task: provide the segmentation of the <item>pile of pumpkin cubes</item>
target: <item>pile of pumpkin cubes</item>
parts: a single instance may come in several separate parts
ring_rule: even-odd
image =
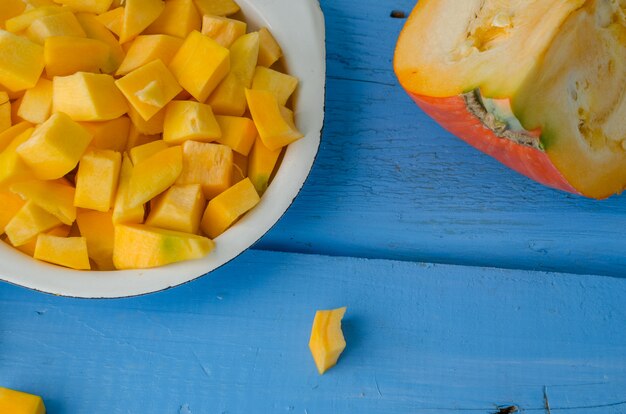
[[[35,258],[71,268],[105,270],[153,267],[205,256],[214,248],[213,240],[258,203],[276,169],[282,149],[302,136],[295,125],[293,113],[287,106],[299,80],[278,70],[283,52],[267,28],[248,33],[238,5],[230,0],[2,0],[0,9],[0,204],[0,232],[4,241]]]

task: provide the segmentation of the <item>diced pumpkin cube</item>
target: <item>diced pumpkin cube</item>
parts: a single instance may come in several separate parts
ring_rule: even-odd
[[[249,156],[247,173],[258,193],[262,195],[266,190],[273,172],[281,153],[281,149],[272,150],[266,147],[261,139],[257,137],[253,147]]]
[[[25,202],[21,197],[9,191],[0,191],[0,204],[2,207],[0,210],[0,234],[3,234],[5,227],[23,206],[24,206]]]
[[[18,91],[28,89],[34,87],[42,74],[44,66],[44,52],[43,47],[27,39],[2,30],[0,30],[0,84],[12,91]],[[17,56],[21,57],[18,59],[14,58]]]
[[[119,39],[119,43],[125,43],[134,38],[138,35],[158,18],[164,9],[165,5],[162,0],[126,0],[122,28]]]
[[[116,71],[125,57],[125,53],[121,46],[113,34],[101,23],[96,18],[96,16],[85,13],[78,13],[76,16],[79,22],[85,31],[88,38],[99,40],[107,44],[110,48],[109,59],[107,63],[102,69],[103,73],[112,73]]]
[[[31,123],[38,124],[45,122],[50,117],[52,106],[52,81],[42,78],[41,77],[37,84],[32,88],[27,90],[21,100],[18,110],[18,116],[23,119]]]
[[[0,133],[0,152],[4,151],[11,143],[18,136],[28,129],[32,128],[32,124],[28,122],[21,122],[12,126],[6,130]]]
[[[200,102],[204,102],[215,88],[226,76],[230,69],[229,51],[213,40],[197,31],[193,31],[188,36],[170,63],[169,68],[181,86]]]
[[[113,223],[143,223],[145,211],[143,204],[130,208],[127,204],[128,185],[134,168],[132,162],[127,154],[123,154],[122,163],[120,172],[119,183],[113,211]]]
[[[134,147],[130,150],[130,158],[134,166],[145,160],[149,158],[153,155],[170,147],[162,140],[159,140],[144,144]]]
[[[12,123],[12,116],[11,103],[9,99],[8,93],[4,92],[5,91],[0,91],[0,133],[4,132],[11,127]]]
[[[230,49],[230,71],[226,78],[218,85],[207,101],[216,113],[222,115],[242,116],[246,110],[247,104],[244,89],[250,87],[257,62],[259,49],[259,34],[255,32],[242,36],[235,41]]]
[[[163,132],[163,140],[168,143],[173,144],[179,144],[188,140],[192,140],[202,142],[210,142],[215,140],[221,136],[221,131],[210,106],[193,101],[171,101],[166,108]]]
[[[114,270],[113,261],[114,226],[112,219],[112,211],[104,212],[84,210],[79,209],[76,220],[80,233],[86,240],[89,257],[95,262],[99,270]]]
[[[34,174],[27,165],[17,153],[16,149],[30,138],[35,128],[30,127],[25,130],[16,136],[0,155],[0,185],[5,185],[34,178]]]
[[[225,231],[238,219],[244,214],[258,204],[260,200],[259,196],[249,179],[246,178],[209,201],[202,218],[201,227],[204,233],[212,238],[216,238]]]
[[[90,144],[93,148],[107,150],[111,150],[120,152],[125,151],[130,130],[131,121],[128,117],[124,116],[113,120],[100,122],[81,122],[80,125],[82,126],[92,134],[93,138]]]
[[[263,28],[259,30],[260,42],[258,65],[262,66],[269,67],[271,66],[282,57],[283,54],[280,46],[271,33],[267,28]]]
[[[6,30],[13,33],[18,33],[27,29],[38,18],[50,15],[67,12],[68,10],[57,5],[48,5],[40,7],[34,6],[34,8],[5,21]]]
[[[160,134],[149,135],[143,134],[139,131],[135,125],[131,123],[130,129],[127,142],[126,150],[129,151],[133,148],[137,146],[145,144],[156,141],[162,139]]]
[[[116,73],[117,76],[122,76],[155,60],[160,59],[165,65],[169,65],[171,61],[183,43],[183,40],[177,37],[157,34],[159,35],[142,35],[135,38],[131,43],[127,53]]]
[[[110,7],[113,1],[114,0],[53,0],[57,3],[59,3],[69,8],[73,11],[78,12],[88,12],[96,14],[100,14],[106,12]]]
[[[192,234],[163,229],[155,228],[143,225],[120,225],[115,225],[114,251],[113,255],[114,263],[117,269],[135,269],[156,267],[176,262],[201,258],[207,255],[214,247],[214,243],[208,238]]]
[[[92,138],[90,133],[64,113],[55,113],[46,122],[37,127],[30,138],[19,146],[16,151],[22,159],[32,170],[38,178],[48,180],[62,177],[73,169],[88,146]]]
[[[0,29],[5,29],[5,21],[9,19],[19,15],[23,13],[27,5],[21,0],[3,0],[2,7],[0,10]]]
[[[163,194],[157,198],[146,221],[146,225],[166,229],[196,234],[198,232],[201,218],[205,207],[206,202],[200,185],[186,185],[184,186],[174,185]]]
[[[234,41],[245,34],[247,29],[247,24],[242,21],[214,15],[204,15],[202,25],[202,34],[203,34],[211,38],[221,45],[226,48],[230,48]]]
[[[237,13],[240,9],[239,5],[233,0],[195,0],[196,5],[200,11],[204,15],[209,15],[226,16],[231,15]]]
[[[275,150],[287,145],[303,137],[303,136],[295,127],[292,120],[282,114],[287,114],[278,103],[277,99],[273,93],[268,91],[245,89],[249,109],[263,143],[270,149]]]
[[[284,106],[297,87],[298,83],[298,79],[290,75],[279,72],[262,66],[258,66],[255,71],[252,83],[252,89],[270,91],[275,95],[279,104]]]
[[[91,270],[88,254],[87,245],[85,237],[61,237],[44,234],[38,234],[34,255],[34,258],[51,263],[78,270]]]
[[[182,89],[174,77],[161,60],[156,60],[131,72],[115,82],[117,86],[135,109],[143,118],[144,120],[148,120],[152,117],[176,96]]]
[[[314,319],[310,338],[309,347],[320,375],[335,365],[340,355],[346,347],[346,344],[341,327],[341,323],[346,311],[347,307],[343,307],[332,310],[325,310],[317,311]]]
[[[45,414],[45,408],[41,397],[34,395],[8,389],[0,387],[0,412],[14,414]]]
[[[123,23],[124,13],[124,7],[119,7],[101,14],[96,17],[100,22],[112,32],[119,37],[121,33]]]
[[[256,137],[258,134],[253,121],[249,118],[217,115],[216,118],[222,132],[222,136],[217,141],[218,143],[229,146],[233,150],[242,155],[247,156],[251,149]]]
[[[165,2],[165,7],[161,15],[143,32],[147,34],[164,34],[184,38],[191,32],[195,30],[201,30],[202,18],[195,6],[192,0],[170,0]]]
[[[10,188],[12,192],[18,195],[23,199],[33,203],[56,217],[65,224],[70,225],[76,220],[76,209],[73,204],[74,200],[75,189],[70,185],[56,181],[31,180],[13,184]]]
[[[204,143],[192,141],[186,141],[183,145],[183,169],[176,183],[181,185],[192,184],[201,184],[206,198],[210,199],[230,187],[231,183],[231,176],[233,161],[232,150],[228,147],[220,144]]]
[[[48,77],[72,75],[77,72],[86,72],[101,73],[106,68],[110,58],[110,47],[105,43],[100,40],[85,38],[66,36],[56,36],[45,39],[44,46],[44,56],[46,73]]]
[[[71,231],[72,226],[65,225],[61,225],[43,233],[44,234],[60,237],[68,237]],[[35,237],[28,242],[20,246],[15,246],[18,250],[32,257],[34,256],[35,251],[37,242],[37,238]]]
[[[56,216],[54,216],[32,202],[27,202],[13,217],[5,227],[5,232],[12,245],[17,247],[27,243],[41,233],[63,224]]]
[[[164,129],[165,112],[165,108],[160,110],[147,121],[143,119],[143,118],[131,104],[128,114],[133,124],[137,130],[141,133],[146,135],[150,135],[161,134]]]
[[[84,154],[80,161],[78,170],[76,176],[76,190],[74,200],[75,206],[94,210],[104,212],[108,211],[113,205],[118,185],[118,181],[121,164],[121,153],[109,150],[90,150]]]
[[[64,12],[61,13],[44,16],[34,20],[27,30],[26,33],[29,39],[36,43],[43,45],[46,38],[54,36],[86,37],[86,33],[82,28],[75,16],[72,12]]]
[[[53,82],[53,112],[64,112],[76,121],[104,121],[117,118],[125,114],[128,108],[125,98],[115,85],[113,77],[106,74],[99,74],[79,72],[73,75],[62,77],[54,77]]]
[[[176,146],[161,151],[155,154],[134,166],[132,174],[128,184],[127,203],[128,208],[132,208],[147,202],[174,184],[181,173],[183,166],[183,156],[181,146]]]

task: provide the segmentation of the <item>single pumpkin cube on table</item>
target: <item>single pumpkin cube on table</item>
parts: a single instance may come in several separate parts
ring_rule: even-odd
[[[62,222],[67,225],[71,225],[76,219],[76,208],[74,204],[75,191],[74,187],[60,180],[43,181],[41,180],[31,180],[13,184],[10,188],[12,192],[18,195],[23,199],[33,203],[56,217]]]
[[[137,36],[158,18],[165,8],[165,3],[161,0],[125,0],[124,13],[121,32],[119,38],[119,43],[125,43]]]
[[[118,185],[118,181],[121,164],[121,153],[109,150],[90,150],[84,154],[80,161],[76,177],[76,188],[74,200],[74,206],[79,207],[86,208],[102,212],[108,211],[113,205]]]
[[[173,144],[179,144],[185,141],[190,140],[205,142],[211,142],[221,137],[222,133],[219,125],[213,113],[211,106],[202,103],[191,101],[172,101],[166,106],[163,133],[163,140],[168,143]]]
[[[258,137],[257,137],[248,159],[248,166],[247,173],[257,192],[261,195],[268,189],[269,182],[281,153],[281,149],[272,150],[266,147],[262,140]]]
[[[100,14],[106,12],[111,6],[114,0],[54,0],[55,2],[63,5],[76,12],[87,12],[96,14]]]
[[[133,40],[124,59],[120,65],[116,73],[117,76],[122,76],[151,62],[158,59],[162,61],[165,65],[169,64],[183,43],[183,40],[177,37],[160,34],[154,35],[140,35]]]
[[[148,34],[162,34],[174,36],[181,38],[185,38],[189,33],[195,30],[201,30],[202,18],[192,0],[170,0],[165,2],[165,8],[156,20],[149,26],[145,29],[143,33]]]
[[[274,94],[278,102],[278,104],[284,106],[297,87],[298,83],[298,79],[290,75],[273,70],[259,65],[256,69],[253,77],[251,89],[269,91]]]
[[[232,150],[228,147],[223,145],[210,143],[203,143],[192,141],[187,141],[182,145],[183,159],[183,165],[182,172],[175,183],[183,185],[190,184],[201,184],[206,198],[209,199],[219,194],[230,187],[233,164],[233,155]]]
[[[114,73],[119,67],[125,57],[125,53],[117,39],[102,23],[98,21],[94,15],[87,13],[77,13],[76,17],[87,35],[88,38],[101,41],[109,46],[109,58],[106,64],[102,69],[103,73]]]
[[[119,152],[123,152],[126,148],[127,143],[130,131],[131,122],[129,118],[125,116],[123,116],[109,121],[95,122],[80,122],[79,124],[92,134],[93,138],[90,144],[91,147],[104,150],[111,150]]]
[[[0,234],[3,234],[5,227],[23,206],[26,202],[18,195],[10,191],[0,191],[0,204],[2,207],[0,210]]]
[[[12,112],[11,103],[9,99],[8,93],[0,91],[0,133],[5,131],[12,126]]]
[[[280,46],[271,33],[267,28],[263,28],[259,30],[260,41],[258,65],[268,67],[272,66],[275,63],[283,56]]]
[[[29,127],[15,137],[4,150],[0,154],[0,186],[6,186],[16,182],[22,181],[35,178],[34,174],[26,163],[21,158],[16,151],[18,147],[29,139],[33,133],[35,129],[31,127]]]
[[[149,214],[145,224],[154,227],[190,233],[194,234],[198,232],[200,223],[206,203],[200,184],[192,185],[175,185],[171,187],[163,194],[157,198]]]
[[[112,219],[114,224],[121,223],[141,223],[144,221],[145,209],[143,204],[140,204],[134,207],[129,207],[127,199],[128,187],[134,167],[128,155],[125,152],[122,157],[122,162],[120,171],[119,182],[113,212]]]
[[[103,212],[79,209],[76,220],[81,236],[85,237],[89,256],[95,263],[99,270],[114,270],[113,259],[114,228],[112,216],[113,211]]]
[[[217,115],[216,118],[223,136],[215,141],[224,145],[226,145],[236,152],[244,156],[248,155],[258,134],[254,123],[251,119],[244,117],[240,117]]]
[[[23,96],[19,105],[17,114],[22,119],[34,124],[40,124],[45,122],[50,116],[52,108],[52,93],[53,95],[52,81],[41,77],[35,87],[28,89]]]
[[[96,19],[106,27],[117,36],[119,37],[121,33],[122,29],[124,14],[125,12],[124,7],[119,7],[100,14],[96,16]]]
[[[202,34],[206,35],[214,40],[223,47],[228,48],[240,37],[246,34],[247,24],[242,21],[214,15],[204,15],[202,25]]]
[[[37,241],[33,257],[40,260],[70,268],[78,270],[90,270],[91,266],[89,260],[87,245],[85,237],[62,237],[46,234],[38,234]]]
[[[28,38],[34,42],[43,45],[46,39],[53,36],[59,36],[86,37],[86,33],[72,12],[67,11],[61,13],[49,15],[38,18],[33,21],[26,31]]]
[[[170,147],[162,140],[158,140],[151,142],[134,147],[130,150],[129,155],[134,166],[141,162],[147,159],[153,155]]]
[[[13,246],[20,246],[30,241],[40,233],[47,231],[55,227],[62,225],[62,222],[55,216],[49,213],[34,203],[29,201],[17,212],[5,227],[5,232],[9,240]]]
[[[78,72],[88,72],[97,73],[104,72],[110,59],[110,46],[99,40],[86,38],[67,36],[55,36],[45,39],[44,46],[44,55],[46,75],[50,78],[57,76],[68,76]]]
[[[0,387],[0,412],[8,414],[45,414],[46,410],[42,399],[38,396],[6,388]]]
[[[194,0],[199,11],[204,15],[209,15],[226,16],[231,15],[237,13],[240,9],[239,5],[233,0]]]
[[[44,69],[44,52],[43,47],[27,39],[5,31],[0,30],[0,84],[14,92],[28,89],[34,87],[37,83]],[[20,59],[15,59],[15,56],[20,56]]]
[[[346,344],[341,327],[341,321],[345,314],[347,308],[343,307],[332,310],[321,310],[316,312],[313,324],[309,343],[309,347],[320,375],[335,365],[340,355],[346,347]]]

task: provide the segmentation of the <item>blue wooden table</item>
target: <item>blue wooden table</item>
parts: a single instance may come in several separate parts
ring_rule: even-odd
[[[6,284],[0,285],[0,385],[42,395],[51,414],[332,413],[494,413],[512,406],[529,413],[605,414],[626,413],[626,278],[626,196],[595,202],[544,188],[511,171],[445,132],[413,105],[397,83],[391,68],[394,42],[405,20],[389,17],[393,9],[409,12],[414,0],[322,0],[327,26],[328,66],[326,124],[319,156],[306,186],[283,220],[253,248],[212,275],[169,291],[132,299],[95,301],[54,297]],[[348,306],[344,329],[348,346],[338,365],[322,377],[317,374],[307,344],[315,309]]]

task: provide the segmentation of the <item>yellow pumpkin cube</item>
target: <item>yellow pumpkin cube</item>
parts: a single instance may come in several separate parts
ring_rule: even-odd
[[[44,46],[44,57],[46,74],[50,78],[57,76],[66,76],[71,75],[77,72],[86,72],[101,73],[106,68],[110,58],[110,47],[105,43],[100,40],[85,38],[66,36],[56,36],[45,39]]]
[[[144,33],[149,34],[162,34],[174,36],[181,38],[185,38],[189,33],[195,30],[201,30],[202,18],[192,0],[170,0],[165,2],[165,8],[161,14],[151,25],[147,27]]]
[[[28,129],[32,128],[32,124],[24,121],[14,125],[2,132],[0,132],[0,152],[4,151],[11,143],[18,136]]]
[[[117,86],[135,109],[141,116],[146,121],[150,119],[174,98],[182,89],[174,77],[161,60],[155,60],[131,72],[115,82]]]
[[[86,240],[89,257],[95,262],[99,270],[114,270],[113,259],[114,227],[112,219],[112,211],[104,212],[84,210],[79,209],[76,220],[80,233]]]
[[[20,91],[34,87],[37,83],[44,69],[44,52],[43,47],[27,39],[5,31],[0,30],[0,84],[12,91]],[[19,55],[19,59],[14,58]]]
[[[222,132],[222,136],[217,141],[218,143],[229,146],[233,150],[242,155],[247,156],[251,149],[258,134],[253,121],[250,118],[217,115],[216,118]]]
[[[52,81],[42,78],[41,77],[37,84],[33,88],[26,90],[24,95],[18,108],[18,116],[23,119],[31,123],[38,124],[45,122],[50,116],[52,108]]]
[[[155,154],[134,166],[132,174],[128,184],[127,201],[127,207],[132,208],[144,204],[174,184],[181,173],[183,169],[183,156],[181,146],[176,146],[161,151]]]
[[[263,28],[259,30],[260,42],[259,55],[258,64],[261,66],[270,67],[281,58],[283,54],[280,46],[271,33],[267,28]]]
[[[2,7],[0,10],[0,29],[5,29],[5,21],[9,19],[19,15],[23,13],[27,5],[21,0],[3,0]]]
[[[106,12],[111,6],[113,0],[54,0],[55,2],[63,5],[76,12],[87,12],[96,14],[100,14]]]
[[[321,310],[316,312],[313,324],[309,343],[309,347],[320,375],[335,365],[339,357],[345,348],[346,344],[341,327],[341,321],[345,314],[347,308],[343,307],[332,310]]]
[[[135,207],[128,207],[127,202],[128,185],[134,168],[132,162],[127,154],[123,154],[122,163],[120,172],[119,183],[113,211],[113,223],[143,223],[145,211],[143,203]]]
[[[201,186],[196,184],[183,186],[177,185],[172,186],[162,195],[158,197],[147,218],[146,225],[166,229],[196,234],[198,232],[201,218],[206,204]]]
[[[165,5],[162,0],[126,0],[125,4],[124,15],[121,32],[119,38],[119,43],[125,43],[134,38],[138,35],[158,18],[164,9]]]
[[[45,234],[60,237],[69,237],[72,227],[67,225],[61,225],[59,226],[40,234]],[[20,246],[16,247],[18,250],[32,257],[34,256],[35,251],[37,242],[37,238],[33,238],[28,242]]]
[[[195,0],[196,5],[200,11],[204,15],[209,15],[226,16],[231,15],[237,13],[240,9],[239,5],[233,0]]]
[[[101,14],[96,17],[100,22],[112,32],[119,37],[121,33],[123,22],[124,14],[125,12],[124,7],[119,7]]]
[[[141,145],[156,141],[162,139],[160,134],[149,135],[143,134],[139,131],[135,125],[131,123],[127,143],[126,150],[129,151],[133,148]]]
[[[226,76],[230,69],[229,50],[223,47],[212,39],[194,30],[188,36],[170,63],[169,68],[181,86],[200,102],[204,102],[215,88]]]
[[[9,191],[0,191],[0,205],[2,205],[2,209],[0,209],[0,234],[3,234],[5,227],[23,206],[24,206],[25,202],[21,197]]]
[[[88,38],[102,41],[109,46],[109,58],[107,64],[102,69],[102,73],[114,73],[118,68],[125,57],[125,53],[115,36],[101,23],[96,18],[94,15],[86,13],[77,13],[76,17],[79,22],[86,33]]]
[[[70,185],[57,181],[52,181],[30,180],[11,185],[10,190],[24,199],[35,204],[60,220],[64,224],[70,225],[76,220],[76,210],[74,203],[75,189]]]
[[[58,76],[53,79],[53,112],[64,112],[76,121],[105,121],[118,118],[126,113],[128,108],[125,98],[116,86],[112,76],[105,74],[98,74],[83,72],[79,72],[73,75],[62,77]]]
[[[34,258],[54,264],[78,270],[91,270],[85,237],[61,237],[45,234],[38,234],[34,255]]]
[[[230,48],[230,71],[226,78],[218,85],[207,101],[216,113],[222,115],[242,116],[247,108],[247,104],[244,89],[250,87],[257,62],[259,49],[259,37],[258,33],[249,33],[237,39]]]
[[[80,161],[78,170],[76,176],[76,188],[74,200],[74,206],[104,212],[108,211],[113,205],[118,185],[118,181],[121,164],[121,153],[109,150],[90,150],[84,154]]]
[[[259,203],[260,198],[250,180],[246,178],[228,189],[209,201],[202,218],[201,227],[204,233],[212,238],[216,238],[230,227],[234,222]]]
[[[67,12],[68,10],[57,5],[48,5],[39,7],[35,6],[31,9],[21,14],[6,20],[5,23],[6,30],[13,33],[19,33],[25,30],[37,19],[45,16]]]
[[[221,45],[226,48],[230,48],[234,41],[245,34],[247,29],[247,24],[242,21],[214,15],[204,15],[202,23],[202,34],[203,34],[211,38]]]
[[[120,225],[115,225],[115,233],[113,259],[117,269],[136,269],[156,267],[181,261],[196,259],[204,257],[214,248],[214,244],[210,239],[193,234],[163,229],[142,225]]]
[[[12,126],[12,112],[11,103],[9,99],[8,93],[0,91],[0,133],[5,131]]]
[[[90,144],[91,147],[104,150],[111,150],[120,152],[125,151],[130,130],[131,120],[127,117],[122,115],[122,117],[108,121],[98,122],[80,122],[80,125],[92,134],[93,138]]]
[[[248,159],[248,167],[247,172],[250,179],[259,194],[263,194],[267,189],[271,177],[281,153],[281,149],[272,150],[266,147],[261,139],[257,137]]]
[[[130,150],[130,158],[134,166],[141,162],[149,158],[153,155],[170,147],[162,140],[157,140],[152,142],[144,144],[134,147]]]
[[[116,73],[117,76],[122,76],[155,60],[160,59],[165,65],[169,65],[171,61],[183,43],[183,40],[177,37],[166,35],[158,34],[156,35],[142,35],[137,37],[131,42],[127,53]]]
[[[202,142],[211,142],[221,137],[222,133],[211,108],[209,105],[193,101],[172,101],[166,106],[163,133],[163,140],[168,143],[173,144],[179,144],[188,140],[192,140]]]
[[[49,180],[59,178],[70,172],[76,165],[91,141],[92,137],[90,133],[64,113],[55,113],[46,122],[37,127],[30,138],[19,146],[16,151],[22,159],[32,170],[39,179]]]
[[[182,171],[176,183],[181,185],[194,184],[201,184],[206,198],[210,199],[219,194],[230,187],[233,159],[232,150],[228,147],[220,144],[204,143],[192,141],[186,141],[183,145],[183,166]]]
[[[5,227],[5,232],[12,245],[17,247],[27,243],[41,233],[63,224],[57,217],[49,213],[32,202],[27,202],[13,217]]]
[[[275,95],[271,92],[267,91],[246,89],[245,92],[249,109],[263,143],[270,149],[275,150],[285,146],[303,137],[303,134],[298,131],[293,122],[287,115],[288,113],[279,105]]]
[[[0,186],[5,185],[34,178],[34,174],[28,166],[17,153],[16,149],[30,138],[34,131],[34,128],[29,127],[15,137],[3,151],[0,155]]]
[[[270,91],[275,95],[279,105],[286,105],[289,98],[295,90],[298,84],[298,79],[290,75],[279,72],[259,65],[255,70],[254,76],[252,82],[252,89]]]
[[[46,38],[54,36],[86,37],[86,34],[82,27],[72,12],[66,12],[44,16],[34,20],[26,31],[28,38],[34,42],[43,45]]]
[[[42,399],[38,396],[0,387],[0,412],[14,414],[45,414],[45,408]]]

